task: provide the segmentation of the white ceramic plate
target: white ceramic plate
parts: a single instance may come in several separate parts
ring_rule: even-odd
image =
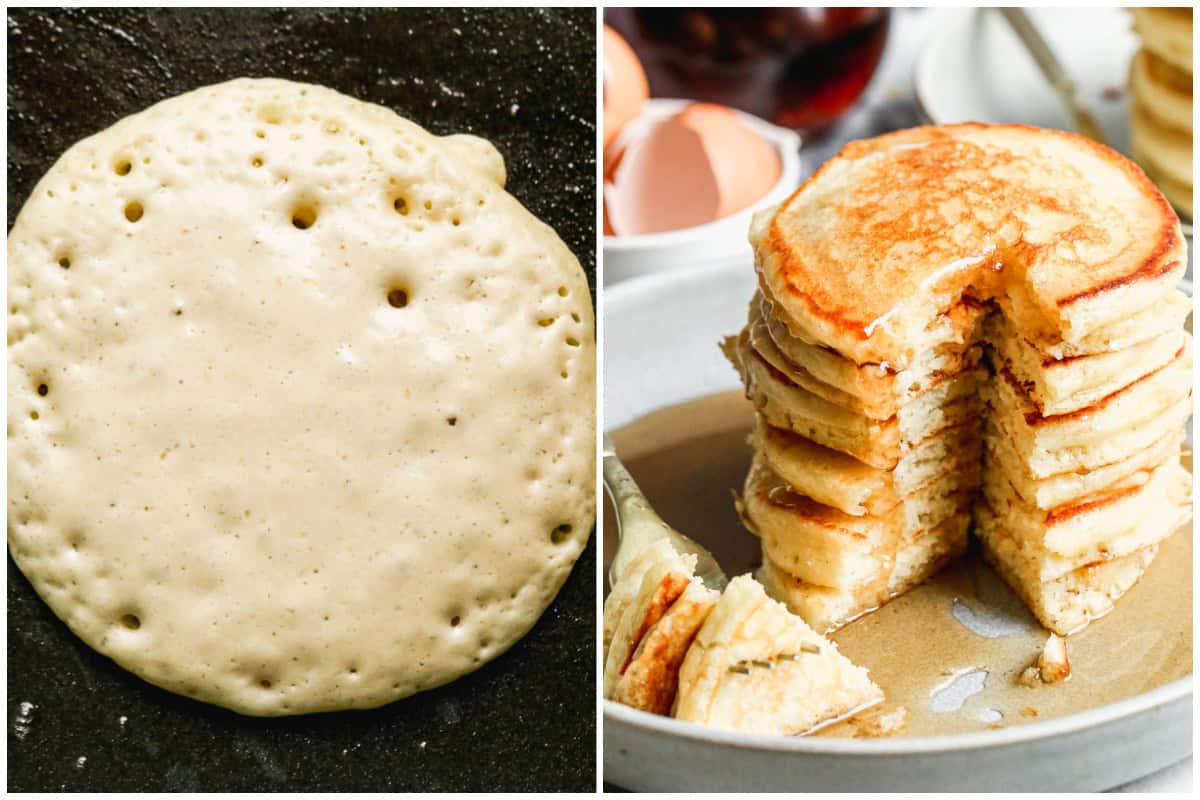
[[[766,737],[719,731],[637,711],[608,701],[604,702],[604,756],[606,780],[629,789],[659,791],[1092,791],[1119,785],[1174,764],[1192,753],[1192,680],[1189,676],[1134,697],[1069,716],[964,735],[883,739],[841,739]],[[657,408],[740,386],[734,373],[716,347],[719,339],[743,326],[747,303],[755,288],[754,273],[746,257],[735,261],[646,277],[606,289],[604,301],[604,427],[613,430]]]
[[[914,88],[921,111],[931,121],[938,124],[968,121],[1027,124],[1071,130],[1068,114],[1018,38],[996,9],[944,9],[929,27],[932,33],[915,66]],[[1138,45],[1128,12],[1118,8],[1025,9],[1076,84],[1085,103],[1097,119],[1111,145],[1128,155],[1129,139],[1127,81],[1129,62]]]

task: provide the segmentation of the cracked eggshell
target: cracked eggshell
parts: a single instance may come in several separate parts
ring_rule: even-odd
[[[687,228],[721,219],[744,209],[764,197],[779,180],[782,166],[775,147],[743,122],[731,109],[707,103],[692,103],[667,118],[654,122],[633,121],[606,152],[607,173],[605,188],[606,228],[621,236],[656,233]]]

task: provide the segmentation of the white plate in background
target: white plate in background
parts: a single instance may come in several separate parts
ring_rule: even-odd
[[[948,9],[940,12],[927,29],[932,32],[916,63],[913,88],[922,114],[936,124],[972,121],[991,123],[1022,123],[1071,131],[1068,113],[1017,36],[995,8],[976,9]],[[1025,10],[1078,87],[1080,95],[1113,147],[1128,155],[1129,135],[1127,82],[1130,59],[1139,46],[1130,14],[1121,8],[1031,8]]]

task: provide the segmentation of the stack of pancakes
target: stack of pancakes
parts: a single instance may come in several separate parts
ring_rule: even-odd
[[[1133,97],[1131,105],[1132,145],[1134,156],[1176,208],[1188,217],[1192,217],[1192,135],[1193,131],[1192,72],[1192,8],[1137,8],[1132,10],[1135,30],[1142,41],[1142,47],[1136,54],[1131,65],[1130,84]]]
[[[1025,127],[966,125],[908,130],[847,146],[780,207],[757,214],[751,230],[760,284],[745,329],[723,345],[757,410],[753,461],[739,506],[746,525],[761,538],[764,565],[757,575],[769,592],[820,631],[831,630],[917,584],[965,549],[972,519],[986,556],[1048,628],[1067,634],[1109,610],[1155,556],[1157,545],[1187,519],[1190,476],[1179,464],[1184,424],[1190,412],[1190,338],[1182,328],[1190,303],[1175,287],[1187,260],[1177,216],[1143,173],[1119,154],[1078,136]]]

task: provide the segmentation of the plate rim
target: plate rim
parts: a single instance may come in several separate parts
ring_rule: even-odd
[[[996,729],[919,737],[837,738],[752,734],[700,725],[627,707],[608,699],[604,700],[604,722],[624,723],[648,732],[744,750],[814,755],[885,756],[954,753],[1031,743],[1094,729],[1183,701],[1193,695],[1193,675],[1189,675],[1137,695],[1065,716]]]
[[[930,65],[936,51],[930,47],[925,47],[914,61],[911,78],[913,100],[920,118],[927,124],[936,125],[941,123],[931,113],[927,97],[929,78],[927,74],[932,68]],[[930,30],[949,31],[952,25],[963,25],[978,13],[987,10],[983,8],[946,7],[937,10],[929,25]]]
[[[1064,716],[997,729],[930,736],[858,739],[750,734],[696,724],[631,708],[605,698],[603,702],[603,722],[626,725],[656,734],[743,750],[814,755],[883,756],[949,753],[1002,747],[1041,741],[1108,725],[1191,698],[1194,691],[1194,672],[1145,692]],[[605,289],[604,313],[606,327],[614,311],[619,314],[622,306],[670,285],[709,281],[718,274],[744,268],[748,253],[698,268],[679,267],[630,279]],[[1180,279],[1178,286],[1193,297],[1192,280]],[[605,750],[613,741],[605,735]],[[612,432],[603,420],[605,432]]]

